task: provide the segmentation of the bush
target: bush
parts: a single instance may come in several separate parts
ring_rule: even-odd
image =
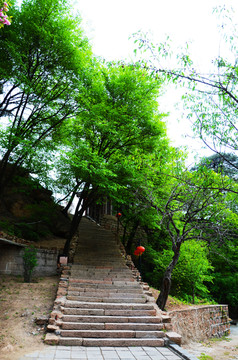
[[[33,247],[35,246],[29,246],[31,247],[26,247],[24,250],[23,258],[24,266],[24,281],[29,283],[30,282],[31,282],[33,270],[37,265],[37,256],[36,258],[37,250]]]

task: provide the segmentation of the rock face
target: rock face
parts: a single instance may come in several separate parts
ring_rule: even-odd
[[[11,182],[9,182],[4,192],[3,197],[0,203],[0,230],[29,240],[34,241],[51,234],[62,237],[66,237],[68,233],[70,224],[70,220],[63,215],[61,211],[61,207],[54,202],[51,191],[44,188],[23,169],[19,169]]]

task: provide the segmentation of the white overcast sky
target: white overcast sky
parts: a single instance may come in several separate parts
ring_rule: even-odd
[[[197,1],[189,0],[142,0],[77,0],[73,2],[83,18],[83,25],[92,44],[95,54],[104,57],[110,61],[116,58],[129,57],[133,52],[133,42],[128,40],[129,36],[141,29],[145,31],[149,30],[153,32],[155,37],[160,41],[164,38],[164,34],[169,34],[177,42],[183,43],[188,40],[196,40],[196,46],[207,52],[216,51],[214,40],[217,36],[216,18],[212,14],[212,10],[214,6],[223,2],[218,0],[201,0]]]
[[[192,42],[191,48],[193,57],[203,66],[208,63],[222,51],[221,47],[220,36],[218,30],[218,21],[216,15],[212,13],[215,6],[220,5],[232,6],[236,11],[238,8],[238,0],[232,0],[163,0],[72,0],[75,10],[78,10],[83,20],[82,25],[86,34],[92,45],[94,54],[107,60],[132,59],[134,46],[133,41],[128,39],[132,34],[140,30],[152,32],[155,42],[160,42],[164,40],[168,34],[177,46],[185,44],[188,40]],[[174,110],[173,105],[178,101],[179,96],[171,91],[171,93],[166,95],[163,101],[163,111],[171,113],[168,119],[168,134],[176,146],[181,145],[186,145],[190,146],[193,142],[188,137],[183,138],[189,131],[189,125],[179,112]],[[197,144],[194,148],[195,153],[201,154],[201,145]]]

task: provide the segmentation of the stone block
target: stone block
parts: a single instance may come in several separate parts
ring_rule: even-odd
[[[46,325],[48,323],[49,319],[47,316],[43,316],[35,319],[35,323],[38,325]]]
[[[59,330],[59,327],[55,325],[50,324],[47,326],[47,330],[50,332],[55,332],[53,331]]]
[[[47,333],[45,339],[44,338],[44,343],[48,345],[58,345],[59,343],[59,337],[56,335],[52,333]]]
[[[181,345],[182,338],[181,335],[180,335],[175,332],[167,332],[166,335],[167,338],[171,341],[179,345]]]

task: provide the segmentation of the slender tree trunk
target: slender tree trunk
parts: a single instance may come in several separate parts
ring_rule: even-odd
[[[94,198],[94,192],[91,190],[89,190],[90,184],[86,183],[83,190],[82,191],[76,207],[75,211],[71,224],[69,235],[67,238],[63,251],[65,256],[68,256],[69,254],[70,247],[71,241],[77,230],[81,220],[84,212],[87,208],[92,202]]]
[[[126,223],[123,230],[122,244],[125,246],[126,237],[127,225]]]
[[[83,193],[82,193],[78,201],[73,218],[71,224],[69,234],[65,243],[64,249],[63,252],[65,256],[68,256],[69,254],[70,247],[71,241],[76,232],[79,225],[84,212],[86,208],[84,204],[86,203],[83,200]],[[80,207],[82,203],[82,207],[80,209]]]
[[[192,287],[192,303],[195,304],[195,285],[193,282]]]
[[[180,254],[180,252],[181,242],[180,242],[176,244],[176,248],[174,250],[173,248],[174,254],[172,260],[166,270],[163,278],[159,296],[158,297],[156,303],[161,310],[164,310],[167,302],[168,297],[170,292],[171,284],[171,278],[172,272],[178,261]]]
[[[3,193],[7,182],[6,181],[6,176],[8,161],[10,155],[10,151],[7,151],[7,152],[4,156],[0,162],[0,198]]]
[[[139,220],[136,220],[133,226],[129,235],[129,236],[126,246],[126,252],[129,253],[130,253],[131,247],[132,247],[132,243],[136,233],[136,231],[139,225]]]
[[[74,199],[78,189],[78,186],[72,193],[69,200],[67,204],[62,211],[62,213],[66,216],[68,215],[68,211],[73,202]]]

